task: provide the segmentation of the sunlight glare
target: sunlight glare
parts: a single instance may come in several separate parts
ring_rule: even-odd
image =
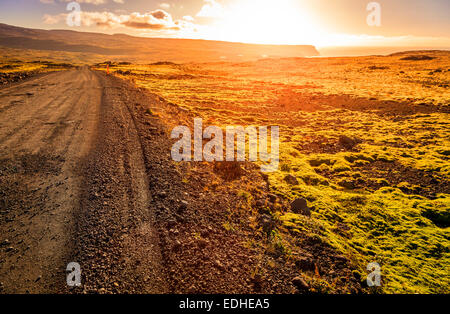
[[[218,36],[221,40],[240,42],[255,43],[264,44],[307,44],[316,43],[321,36],[321,32],[307,13],[301,6],[301,1],[297,0],[281,0],[277,1],[265,0],[241,0],[228,8],[224,13],[222,18],[217,21],[215,26],[212,31],[217,39]]]

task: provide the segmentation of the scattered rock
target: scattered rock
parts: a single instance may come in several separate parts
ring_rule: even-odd
[[[201,248],[205,248],[208,244],[208,240],[204,239],[199,239],[198,242],[198,246]]]
[[[345,256],[341,255],[336,255],[335,257],[334,255],[335,262],[338,263],[347,263],[348,261],[348,260]]]
[[[357,138],[353,138],[345,135],[341,135],[339,138],[339,144],[346,148],[347,149],[352,149],[361,142],[361,140]]]
[[[3,246],[9,245],[10,243],[11,242],[7,239],[3,240],[5,241],[2,241],[0,245]]]
[[[269,176],[265,173],[261,173],[261,178],[262,176],[263,180],[268,181]]]
[[[238,178],[243,175],[244,171],[241,167],[241,163],[236,161],[230,162],[224,161],[222,162],[215,162],[214,165],[214,172],[219,174],[220,175],[226,180],[233,180]]]
[[[349,189],[350,190],[355,188],[355,182],[352,180],[342,179],[344,180],[339,181],[338,184],[346,189]]]
[[[389,69],[389,67],[385,66],[370,66],[369,69],[372,70],[382,70]]]
[[[401,58],[400,60],[417,61],[431,60],[435,59],[435,57],[431,57],[426,55],[418,55],[416,56],[412,55],[414,56],[409,56]]]
[[[173,219],[171,219],[167,221],[167,228],[169,229],[173,229],[171,228],[177,225],[177,224],[175,220]]]
[[[113,72],[121,75],[131,75],[131,71],[127,70],[125,71],[119,70],[115,70],[117,71]]]
[[[181,249],[182,245],[180,241],[178,240],[176,240],[173,246],[173,251],[177,252],[178,251]]]
[[[188,288],[187,293],[190,294],[195,294],[197,293],[197,289],[195,285],[192,285]]]
[[[308,291],[310,288],[309,284],[306,282],[302,276],[297,276],[292,280],[292,284],[300,291]]]
[[[275,227],[275,222],[272,218],[271,216],[263,214],[260,219],[260,223],[264,232],[266,233],[270,233]]]
[[[352,273],[355,279],[359,281],[363,278],[362,277],[360,273],[358,271],[354,270]]]
[[[178,229],[174,228],[173,228],[169,230],[169,233],[172,235],[178,235],[179,233]]]
[[[265,202],[262,200],[257,200],[256,203],[255,202],[257,208],[260,208],[265,206]]]
[[[296,177],[290,174],[289,174],[287,175],[286,175],[284,179],[288,184],[293,185],[298,185],[298,181]]]
[[[188,208],[189,203],[187,201],[183,200],[180,202],[180,204],[179,209],[184,211],[185,210]]]
[[[214,264],[218,269],[223,270],[225,268],[223,264],[222,264],[220,260],[215,260]]]
[[[272,203],[275,203],[276,202],[278,198],[277,195],[273,194],[268,194],[269,201]]]
[[[300,258],[298,258],[295,262],[295,264],[300,270],[305,271],[314,271],[315,267],[314,263],[311,259],[302,257]]]
[[[295,213],[304,215],[309,217],[311,214],[310,209],[307,204],[307,200],[303,198],[297,198],[290,204],[291,206],[291,211]]]

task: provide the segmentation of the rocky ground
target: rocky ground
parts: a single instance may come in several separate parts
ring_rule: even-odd
[[[361,279],[353,273],[350,261],[331,247],[313,237],[291,238],[301,244],[301,249],[287,252],[283,243],[277,240],[277,226],[280,222],[270,213],[271,209],[309,214],[301,199],[291,205],[288,199],[270,193],[267,179],[254,164],[174,163],[170,156],[171,141],[169,136],[172,124],[191,122],[193,118],[189,113],[157,96],[114,77],[83,69],[75,71],[53,73],[0,91],[3,101],[0,109],[2,157],[1,162],[1,227],[0,279],[2,292],[149,293],[262,293],[361,292]],[[73,290],[65,286],[67,264],[74,261],[81,265],[83,286]],[[149,108],[158,108],[168,114],[164,118]],[[20,108],[26,108],[28,115],[22,116]],[[333,286],[323,284],[332,281]]]

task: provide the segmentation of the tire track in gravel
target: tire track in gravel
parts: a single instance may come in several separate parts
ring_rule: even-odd
[[[85,162],[85,186],[80,202],[80,211],[77,217],[77,235],[79,246],[73,258],[81,264],[84,284],[82,292],[87,293],[164,293],[168,291],[161,257],[158,233],[154,226],[155,222],[150,206],[150,197],[142,146],[133,118],[127,107],[127,88],[106,77],[96,74],[104,87],[102,97],[99,123],[94,147]]]

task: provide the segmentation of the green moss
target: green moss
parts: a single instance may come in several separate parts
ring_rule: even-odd
[[[301,189],[302,195],[316,200],[312,204],[315,209],[310,218],[292,213],[286,213],[280,219],[283,227],[298,237],[315,235],[322,241],[331,245],[348,257],[363,271],[369,262],[377,261],[382,266],[383,288],[379,291],[413,293],[442,292],[450,282],[445,274],[450,265],[449,246],[442,243],[448,243],[449,233],[444,227],[448,224],[448,195],[434,201],[412,195],[406,195],[400,189],[388,186],[380,189],[372,194],[353,194],[336,190],[331,186],[318,188],[313,187]],[[333,232],[338,222],[350,228],[346,234]],[[439,224],[441,228],[436,228],[434,223]]]
[[[290,165],[286,163],[282,163],[280,166],[280,170],[285,172],[289,172],[291,171],[291,167]]]
[[[289,199],[304,197],[313,208],[311,218],[287,212],[280,215],[280,227],[267,250],[283,256],[291,249],[284,239],[284,232],[288,232],[300,241],[307,236],[330,245],[349,259],[363,282],[368,262],[377,261],[381,266],[383,286],[374,292],[417,293],[449,293],[450,283],[448,273],[450,268],[448,219],[449,194],[439,194],[432,200],[416,195],[420,187],[405,182],[395,186],[390,184],[389,175],[378,172],[375,164],[372,172],[357,168],[369,165],[376,161],[395,162],[409,168],[427,171],[443,178],[450,176],[450,165],[448,161],[449,135],[448,114],[438,113],[409,115],[400,121],[380,116],[378,112],[328,108],[327,111],[307,112],[299,110],[296,91],[303,93],[348,94],[390,100],[394,98],[404,100],[411,97],[421,102],[448,102],[447,95],[441,89],[425,88],[414,80],[401,80],[387,72],[373,71],[369,74],[361,72],[359,63],[353,70],[347,59],[331,65],[329,60],[312,59],[299,61],[282,61],[276,66],[266,67],[250,63],[243,67],[222,63],[218,65],[198,65],[178,67],[133,65],[120,67],[123,71],[131,70],[138,85],[146,88],[198,116],[212,118],[213,124],[219,126],[257,121],[281,126],[280,171],[269,174],[268,182],[272,191]],[[313,142],[327,145],[338,134],[349,134],[363,141],[357,146],[360,152],[312,153],[300,147],[298,143]],[[289,89],[289,98],[294,98],[292,108],[272,106],[268,115],[261,109],[268,104],[277,104],[281,93]],[[363,183],[356,189],[345,189],[337,184],[344,181]],[[293,175],[299,180],[299,185],[291,186],[284,181],[287,172]],[[251,196],[243,190],[238,193],[246,205],[251,201]],[[189,79],[166,79],[170,75],[191,74]],[[399,67],[384,57],[376,62],[390,62],[389,66],[398,73]],[[317,77],[317,63],[328,75]],[[365,188],[364,183],[374,182],[382,188]],[[326,282],[321,282],[325,288],[317,287],[317,291],[329,291]],[[311,81],[318,82],[313,89],[304,88]],[[346,72],[345,80],[341,80],[334,73]],[[422,70],[418,69],[413,72],[419,81]],[[157,74],[162,78],[141,75],[146,73]],[[439,62],[449,59],[440,56]],[[287,82],[286,73],[292,74]]]
[[[333,172],[337,172],[350,171],[351,169],[350,165],[347,163],[340,161],[338,161],[333,165],[332,170]]]
[[[344,157],[348,162],[353,163],[353,162],[362,160],[363,161],[373,162],[375,160],[374,157],[368,154],[360,153],[353,153],[348,155],[347,155]]]
[[[309,160],[309,164],[313,167],[318,167],[323,164],[327,165],[331,165],[332,164],[332,160],[329,158],[323,157],[319,157],[312,159]]]

